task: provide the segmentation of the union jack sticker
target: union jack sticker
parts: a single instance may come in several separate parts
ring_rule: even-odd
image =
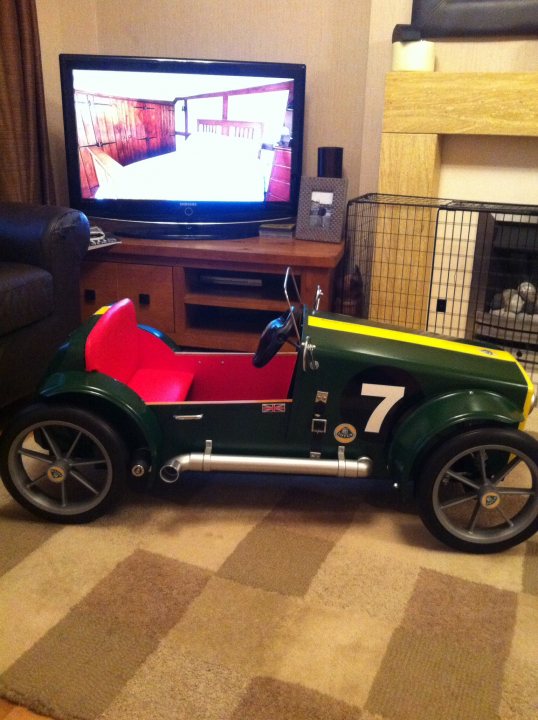
[[[283,413],[286,411],[286,407],[285,403],[263,403],[262,406],[262,413]]]

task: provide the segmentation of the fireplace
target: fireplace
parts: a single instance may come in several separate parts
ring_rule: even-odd
[[[534,371],[538,371],[538,231],[537,217],[529,216],[500,220],[494,215],[486,214],[480,221],[478,239],[472,280],[473,300],[469,307],[467,335],[501,344],[508,349]]]
[[[538,380],[538,206],[530,206],[371,194],[350,201],[348,205],[345,253],[336,310],[399,326],[461,338],[491,342],[512,352]]]

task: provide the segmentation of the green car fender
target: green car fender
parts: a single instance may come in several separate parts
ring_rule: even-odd
[[[162,444],[162,432],[154,414],[137,394],[121,382],[98,372],[69,371],[50,374],[39,389],[39,395],[48,400],[62,401],[85,405],[90,409],[94,408],[99,415],[116,427],[120,435],[129,433],[130,440],[135,433],[140,446],[147,448],[151,456],[151,463],[154,468],[159,457]]]
[[[453,392],[432,398],[403,418],[394,433],[388,458],[390,475],[397,479],[403,499],[407,500],[413,497],[421,460],[427,452],[433,449],[442,439],[453,436],[459,429],[463,430],[470,426],[485,425],[508,425],[517,427],[524,419],[524,414],[516,405],[506,398],[493,392],[478,390],[468,390]]]

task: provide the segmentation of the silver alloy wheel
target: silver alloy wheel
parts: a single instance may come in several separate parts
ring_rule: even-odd
[[[432,491],[432,509],[440,524],[453,536],[474,544],[489,544],[509,540],[524,532],[538,515],[538,465],[525,453],[508,445],[496,444],[482,444],[467,449],[454,456],[443,466],[434,481]]]
[[[87,429],[71,422],[56,420],[47,420],[28,426],[17,435],[10,447],[8,458],[9,471],[13,485],[24,498],[36,508],[60,516],[78,515],[96,508],[109,493],[113,479],[113,468],[110,455],[97,437]]]

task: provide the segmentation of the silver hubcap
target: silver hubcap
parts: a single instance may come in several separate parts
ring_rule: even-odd
[[[113,471],[109,455],[99,439],[90,432],[73,423],[51,420],[32,425],[20,433],[11,446],[8,462],[12,481],[20,493],[37,508],[59,515],[67,516],[83,513],[99,505],[109,492],[113,476]]]
[[[433,508],[437,518],[444,528],[454,536],[473,543],[488,544],[510,539],[522,533],[535,519],[538,513],[538,468],[532,459],[522,452],[508,446],[493,444],[473,447],[457,455],[444,466],[435,480],[433,490]]]

